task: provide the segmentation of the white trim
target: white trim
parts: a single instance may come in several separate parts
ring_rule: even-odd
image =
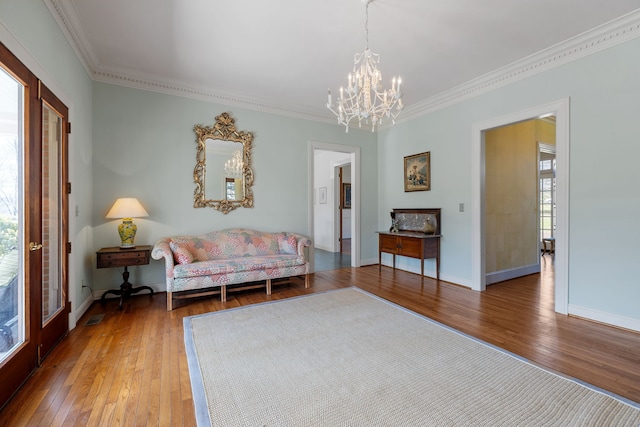
[[[405,108],[397,122],[403,122],[422,116],[493,90],[549,70],[636,38],[640,36],[640,9],[639,9],[602,25],[489,73]],[[172,95],[208,101],[291,117],[339,125],[333,116],[319,104],[318,108],[306,108],[298,106],[275,106],[272,101],[245,98],[236,94],[224,94],[216,89],[205,90],[191,87],[181,82],[160,81],[149,75],[133,75],[130,71],[114,70],[99,67],[85,35],[77,27],[81,25],[74,15],[73,4],[58,0],[43,0],[85,68],[90,69],[89,75],[96,81]],[[389,122],[381,128],[392,126]]]
[[[352,190],[352,236],[351,259],[351,267],[360,267],[360,160],[361,152],[360,147],[313,141],[308,141],[308,148],[308,231],[313,241],[314,239],[314,202],[313,198],[314,190],[314,162],[315,150],[321,150],[341,152],[350,154]],[[310,254],[311,272],[315,271],[314,260],[314,252],[312,243],[310,250]]]
[[[569,115],[570,101],[568,97],[555,102],[535,107],[522,111],[476,123],[472,127],[471,145],[472,165],[472,273],[471,288],[483,292],[486,288],[486,278],[484,242],[484,222],[485,160],[485,144],[484,135],[486,130],[539,117],[545,114],[552,113],[556,116],[556,159],[557,171],[556,175],[557,191],[557,225],[555,255],[555,311],[564,314],[568,314],[568,297],[569,287],[568,268],[569,256],[569,154],[570,150]]]
[[[536,263],[528,266],[521,267],[505,270],[498,271],[486,274],[486,285],[490,285],[496,283],[532,274],[539,273],[541,269],[540,263]]]
[[[85,69],[88,75],[92,76],[97,66],[98,62],[82,26],[75,7],[72,2],[62,3],[57,0],[45,0],[44,2],[59,27],[68,41],[79,61]]]
[[[640,332],[640,319],[617,315],[605,312],[603,312],[589,308],[571,304],[569,307],[569,313],[574,316],[583,318],[594,321],[638,332]]]
[[[79,320],[90,307],[94,301],[93,294],[89,294],[81,304],[74,310],[69,314],[69,331],[76,327]]]
[[[539,153],[544,153],[556,155],[556,146],[554,145],[547,144],[542,142],[538,142],[538,147]]]
[[[313,247],[324,251],[331,252],[331,253],[336,252],[335,247],[331,246],[327,246],[320,244],[314,244]]]
[[[547,71],[633,39],[640,36],[640,9],[637,10],[531,55],[427,99],[407,107],[396,122],[400,123],[447,107]]]

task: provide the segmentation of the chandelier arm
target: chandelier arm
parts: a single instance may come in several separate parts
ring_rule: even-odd
[[[374,0],[362,0],[366,3],[365,12],[366,16],[365,23],[365,30],[366,46],[363,52],[354,54],[353,74],[348,74],[348,84],[346,89],[340,88],[340,97],[333,103],[330,90],[328,94],[328,101],[326,106],[337,118],[338,123],[344,125],[347,133],[350,123],[357,118],[360,128],[363,122],[372,126],[372,132],[381,125],[385,118],[390,118],[395,125],[395,120],[403,109],[402,98],[403,94],[400,90],[401,79],[392,78],[392,88],[386,91],[382,84],[382,74],[377,67],[380,62],[380,55],[369,50],[368,35],[368,5]]]

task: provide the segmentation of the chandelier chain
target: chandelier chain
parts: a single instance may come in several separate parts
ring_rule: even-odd
[[[370,1],[368,0],[366,0],[366,6],[365,11],[366,9],[365,29],[366,47],[367,50],[369,47],[369,35],[368,22],[369,18],[368,9]]]

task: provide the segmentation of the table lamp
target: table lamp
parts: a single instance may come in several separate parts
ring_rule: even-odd
[[[133,222],[133,217],[147,217],[148,213],[136,198],[118,198],[107,214],[106,218],[122,219],[124,221],[118,226],[118,230],[121,240],[120,249],[135,248],[134,239],[137,231],[137,227]]]

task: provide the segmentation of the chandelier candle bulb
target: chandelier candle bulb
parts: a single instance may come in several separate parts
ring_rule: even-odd
[[[382,124],[384,117],[391,119],[392,124],[403,109],[402,96],[400,90],[401,78],[393,77],[391,90],[385,90],[382,83],[382,73],[377,66],[380,62],[380,55],[370,51],[368,44],[368,8],[372,0],[362,0],[366,5],[366,13],[365,30],[367,43],[363,52],[354,54],[353,72],[348,74],[348,84],[346,90],[346,98],[342,87],[340,91],[340,97],[334,105],[329,92],[327,108],[338,117],[338,123],[344,125],[347,133],[351,122],[357,119],[359,127],[362,127],[362,122],[372,125],[372,132]]]

